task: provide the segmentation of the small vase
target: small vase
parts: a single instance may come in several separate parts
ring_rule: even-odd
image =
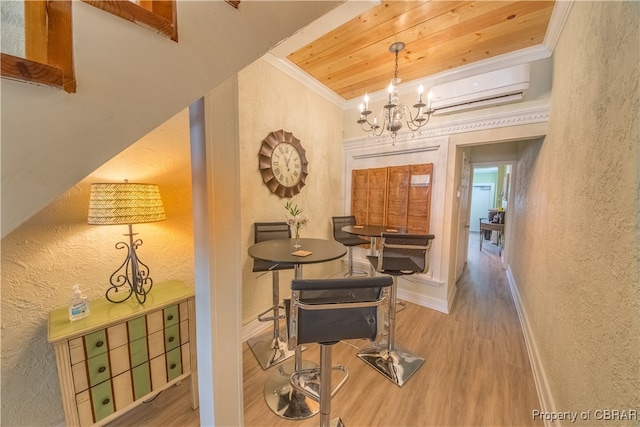
[[[301,247],[299,240],[299,228],[296,227],[295,230],[295,241],[294,248],[296,248],[296,249]]]

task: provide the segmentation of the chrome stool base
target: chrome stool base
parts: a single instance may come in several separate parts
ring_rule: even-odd
[[[396,348],[389,350],[386,346],[383,348],[375,346],[363,350],[358,353],[358,357],[371,366],[392,382],[401,387],[418,369],[424,362],[424,358],[415,355],[406,351]]]
[[[274,338],[273,331],[265,332],[248,339],[247,342],[253,353],[263,370],[265,370],[295,355],[295,350],[289,350],[286,340],[282,338],[287,336],[286,328],[281,328],[278,337]]]
[[[319,412],[319,402],[294,389],[290,383],[291,374],[295,372],[295,360],[291,360],[280,364],[272,371],[265,384],[264,392],[265,400],[270,409],[277,415],[283,418],[291,420],[300,420],[308,418],[315,415]],[[315,368],[319,365],[303,359],[301,369],[308,369]]]
[[[330,427],[346,427],[341,419],[341,418],[338,417],[333,419],[330,422]]]

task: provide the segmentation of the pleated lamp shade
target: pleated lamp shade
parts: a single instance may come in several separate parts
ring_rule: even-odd
[[[154,184],[134,183],[125,182],[123,183],[93,183],[91,188],[88,217],[88,224],[97,225],[139,224],[165,220],[166,218],[160,193],[158,186]]]

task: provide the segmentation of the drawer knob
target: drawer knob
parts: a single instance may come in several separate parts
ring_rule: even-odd
[[[96,343],[96,347],[102,347],[104,344],[105,343],[101,340]]]
[[[174,316],[172,314],[168,316],[168,320],[173,320]]]
[[[98,370],[99,373],[102,373],[106,371],[106,367],[105,366],[101,366]]]
[[[173,362],[170,366],[170,369],[174,369],[176,368],[176,364],[174,363]]]
[[[173,342],[175,338],[172,336],[168,338],[169,343],[170,342]]]
[[[109,404],[110,400],[109,398],[105,398],[102,402],[103,405],[105,405]]]

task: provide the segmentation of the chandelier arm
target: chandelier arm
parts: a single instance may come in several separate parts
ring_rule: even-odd
[[[363,117],[362,119],[358,121],[361,125],[362,130],[370,134],[370,136],[381,136],[383,132],[387,125],[388,119],[388,114],[385,114],[387,110],[382,110],[377,118],[373,123],[369,121],[368,115]]]
[[[415,119],[410,108],[403,104],[398,108],[401,108],[406,122],[408,127],[411,131],[415,131],[421,128],[427,124],[431,116],[431,111],[429,110],[422,112],[421,116],[418,109]],[[423,120],[417,120],[422,116]]]

